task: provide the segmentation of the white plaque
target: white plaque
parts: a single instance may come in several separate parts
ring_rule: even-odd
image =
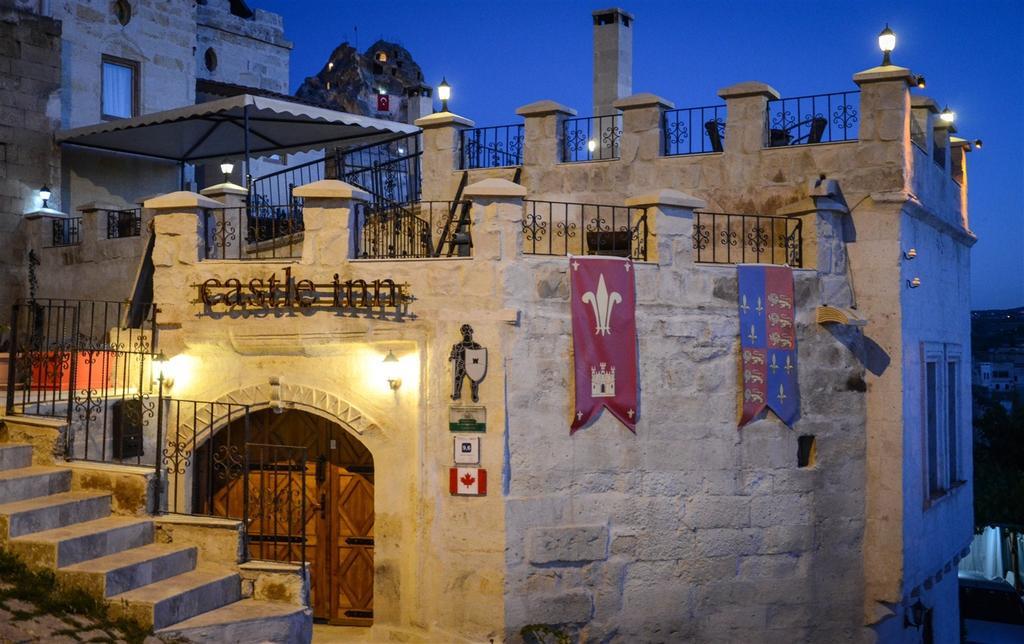
[[[476,436],[469,437],[457,436],[454,439],[454,463],[458,465],[480,464],[480,437]]]

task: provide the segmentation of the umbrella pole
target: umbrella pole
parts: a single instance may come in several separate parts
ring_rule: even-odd
[[[250,146],[249,135],[250,131],[249,124],[249,107],[247,103],[243,108],[244,130],[244,150],[245,186],[247,191],[246,200],[247,205],[251,205],[250,195],[251,189],[250,158]]]
[[[185,190],[185,166],[184,161],[179,161],[179,190]]]

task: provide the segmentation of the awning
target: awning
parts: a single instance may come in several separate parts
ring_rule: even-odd
[[[279,152],[296,152],[321,148],[333,143],[347,146],[369,144],[401,134],[410,134],[420,131],[416,126],[341,112],[291,101],[245,94],[185,107],[58,132],[56,137],[57,143],[114,152],[139,155],[179,162],[195,162],[204,160],[245,156],[247,137],[249,157],[256,157]],[[249,132],[246,138],[246,121]]]

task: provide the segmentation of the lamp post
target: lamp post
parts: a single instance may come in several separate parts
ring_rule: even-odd
[[[229,183],[230,179],[230,176],[233,171],[233,163],[228,162],[220,163],[220,169],[223,175],[223,183]]]
[[[955,113],[947,105],[939,115],[941,120],[946,123],[952,124],[955,120]]]
[[[442,104],[442,112],[448,112],[448,101],[451,95],[451,88],[444,77],[443,78],[441,83],[438,87],[438,96]]]
[[[44,209],[49,207],[48,204],[48,199],[51,198],[52,194],[48,186],[44,184],[39,191],[39,195],[43,202],[42,206]]]
[[[891,66],[890,54],[894,50],[896,43],[896,34],[889,27],[887,23],[885,27],[880,33],[878,37],[878,44],[883,53],[883,57],[882,66]]]

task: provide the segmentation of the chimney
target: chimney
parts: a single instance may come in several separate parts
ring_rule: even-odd
[[[632,94],[632,36],[634,16],[617,7],[593,12],[594,46],[593,116],[617,114],[612,102]]]
[[[433,113],[433,107],[432,88],[422,83],[406,89],[407,115],[406,121],[411,125],[418,119]]]

